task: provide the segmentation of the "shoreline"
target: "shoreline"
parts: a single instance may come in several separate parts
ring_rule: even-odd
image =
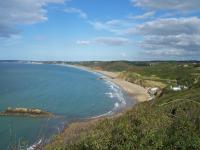
[[[128,110],[132,108],[138,103],[144,102],[148,101],[149,97],[149,95],[144,87],[141,86],[124,80],[125,79],[118,78],[118,77],[120,73],[118,72],[112,72],[94,69],[91,69],[93,68],[78,65],[64,64],[54,64],[56,65],[65,67],[69,67],[82,70],[85,71],[96,74],[98,74],[103,77],[101,80],[109,81],[119,87],[130,99],[134,104],[130,106],[126,105],[125,107],[121,108],[117,111],[113,112],[114,113],[109,114],[109,112],[106,113],[98,116],[94,116],[89,118],[82,119],[81,121],[74,121],[70,123],[69,124],[69,125],[77,122],[79,123],[81,122],[85,122],[98,119],[107,118],[111,118],[116,117],[121,115]]]
[[[62,65],[60,66],[65,66],[79,69],[93,73],[97,73],[103,76],[104,76],[103,80],[107,80],[110,81],[120,87],[123,91],[129,95],[132,100],[137,101],[137,103],[148,101],[149,94],[148,94],[146,89],[145,88],[141,86],[124,80],[125,79],[118,78],[118,77],[120,73],[118,72],[112,72],[100,70],[94,69],[88,67],[75,65]]]
[[[61,144],[70,144],[71,140],[76,140],[81,135],[87,134],[87,132],[94,128],[100,122],[105,119],[113,119],[122,115],[129,110],[135,106],[135,104],[147,101],[149,96],[146,90],[146,89],[141,86],[124,80],[116,77],[120,74],[118,73],[111,72],[99,70],[95,70],[88,67],[73,65],[63,65],[61,64],[60,66],[72,67],[73,68],[79,69],[93,73],[97,73],[103,76],[102,80],[106,80],[111,82],[117,85],[123,91],[135,102],[137,102],[132,106],[131,107],[125,106],[124,108],[117,112],[115,112],[111,115],[103,115],[99,117],[95,117],[88,118],[81,120],[72,122],[66,125],[63,130],[58,135],[56,139],[53,139],[46,145],[45,146],[48,150],[48,148],[52,148],[54,147],[54,143],[57,143],[57,139],[63,139],[64,143]]]
[[[126,81],[122,79],[118,78],[119,73],[105,71],[97,70],[93,70],[96,72],[101,74],[106,77],[106,80],[108,80],[116,84],[117,85],[124,91],[129,95],[132,100],[137,101],[137,103],[148,101],[148,98],[149,96],[146,89],[139,85]]]
[[[119,72],[114,72],[99,70],[84,66],[79,65],[63,64],[52,64],[50,65],[55,65],[65,67],[69,67],[82,70],[85,71],[96,74],[96,73],[101,75],[104,76],[103,80],[106,80],[111,82],[118,86],[120,88],[132,99],[130,100],[136,101],[136,103],[138,103],[148,101],[149,95],[147,92],[147,89],[137,84],[126,81],[124,79],[118,78]]]
[[[82,70],[93,74],[97,74],[100,76],[96,79],[107,81],[112,83],[110,84],[114,84],[113,85],[118,87],[123,94],[123,96],[126,96],[125,101],[126,104],[117,110],[115,110],[113,109],[103,114],[97,116],[93,116],[88,118],[80,119],[83,121],[74,121],[70,123],[78,122],[87,121],[95,119],[105,118],[114,117],[120,115],[125,111],[126,111],[131,108],[136,104],[139,102],[134,96],[127,92],[125,88],[119,85],[120,84],[115,81],[117,80],[112,80],[112,78],[114,78],[107,74],[104,74],[103,71],[95,70],[91,68],[83,66],[76,65],[64,64],[54,64],[56,65],[64,67],[68,67],[77,69]],[[130,102],[131,100],[132,105],[127,105],[127,99],[128,97]],[[108,72],[111,73],[113,72]],[[103,79],[102,77],[103,75]],[[120,78],[119,80],[121,80]],[[126,80],[125,82],[127,82]]]

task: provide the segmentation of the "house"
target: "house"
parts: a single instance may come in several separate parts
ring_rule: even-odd
[[[157,87],[152,87],[154,88],[149,88],[148,87],[147,92],[149,95],[148,101],[149,99],[149,101],[155,99],[157,97],[158,97],[162,96],[163,92],[163,90]]]
[[[150,96],[155,96],[159,90],[159,88],[155,87],[151,88],[148,88],[147,91]]]
[[[170,89],[174,91],[181,91],[182,90],[180,85],[175,87],[171,86],[170,85]]]
[[[189,88],[187,86],[183,85],[179,85],[175,87],[171,86],[170,87],[171,90],[176,91],[187,90]]]

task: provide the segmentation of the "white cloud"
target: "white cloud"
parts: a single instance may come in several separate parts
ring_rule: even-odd
[[[200,52],[200,19],[196,17],[190,17],[188,18],[176,18],[158,19],[153,21],[142,23],[144,24],[139,25],[135,28],[131,29],[126,32],[126,34],[133,35],[143,35],[145,39],[140,42],[140,46],[148,52],[152,52],[152,54],[169,55],[194,55]]]
[[[65,7],[64,12],[69,13],[71,13],[78,14],[80,18],[87,19],[87,14],[81,10],[76,8],[66,8]]]
[[[98,37],[100,38],[96,38],[95,41],[97,43],[108,45],[117,46],[125,45],[130,43],[130,41],[128,39],[120,37]]]
[[[149,11],[151,12],[147,12],[141,15],[140,15],[135,16],[131,14],[127,17],[130,19],[147,19],[151,18],[152,19],[155,14],[155,11]]]
[[[198,11],[200,10],[199,5],[200,7],[200,1],[198,0],[131,0],[131,2],[132,2],[134,6],[139,7],[154,9],[158,9],[163,10],[163,9],[170,10],[187,11]]]
[[[19,32],[15,27],[15,25],[20,24],[32,24],[45,21],[47,20],[46,12],[47,13],[46,9],[43,7],[51,3],[56,3],[56,4],[60,3],[64,3],[64,0],[3,0],[1,1],[0,2],[0,36],[3,37],[10,37],[10,36],[18,33]]]
[[[113,21],[114,24],[109,23],[111,22],[106,22],[94,21],[90,21],[89,24],[93,26],[96,30],[106,30],[110,32],[117,33],[118,33],[118,31],[115,27],[117,23],[118,25],[118,21],[115,21],[115,24]]]
[[[174,18],[160,19],[150,22],[148,22],[144,24],[139,26],[138,28],[143,34],[147,34],[162,35],[171,35],[184,34],[182,33],[189,34],[193,34],[200,33],[200,19],[196,17],[191,17],[189,18]]]
[[[132,35],[130,34],[138,34],[136,33],[147,35],[171,35],[184,34],[182,33],[189,34],[195,34],[200,33],[200,19],[196,17],[190,17],[188,18],[173,18],[159,19],[152,21],[146,22],[142,24],[137,26],[136,28],[127,29],[126,34]]]
[[[153,50],[160,49],[176,49],[190,51],[200,51],[200,35],[191,35],[181,34],[179,35],[161,36],[149,36],[145,37],[145,38],[141,43],[141,47],[145,49]]]
[[[130,44],[130,40],[125,38],[119,37],[99,37],[89,40],[79,40],[75,42],[78,44],[84,45],[95,44],[99,44],[111,46],[120,46]]]
[[[121,34],[124,28],[128,28],[129,27],[134,26],[135,22],[134,24],[134,21],[130,20],[124,20],[116,19],[112,19],[114,20],[103,21],[105,22],[97,21],[89,21],[89,24],[93,26],[96,30],[105,30],[111,32],[115,34]]]

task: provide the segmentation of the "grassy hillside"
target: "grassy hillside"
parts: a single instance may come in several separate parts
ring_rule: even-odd
[[[133,62],[121,61],[116,62],[115,61],[111,62],[84,62],[74,63],[76,64],[85,66],[90,67],[96,69],[111,71],[116,72],[122,72],[122,77],[131,82],[138,83],[136,84],[140,84],[143,86],[149,86],[148,81],[151,81],[160,82],[167,85],[174,85],[179,84],[188,86],[192,86],[195,80],[199,80],[200,72],[200,63],[198,62],[172,62],[174,61],[168,62]]]
[[[124,78],[134,81],[136,77],[142,80],[153,80],[158,81],[166,85],[163,90],[163,95],[151,101],[138,104],[129,111],[118,117],[110,119],[104,119],[94,126],[89,128],[89,130],[80,131],[76,140],[65,141],[59,136],[46,148],[49,149],[53,147],[70,150],[119,150],[148,149],[170,149],[168,150],[177,149],[183,150],[194,149],[200,149],[200,116],[199,118],[200,110],[200,83],[199,72],[200,74],[199,64],[189,63],[177,63],[173,62],[157,63],[149,63],[137,64],[129,62],[113,62],[102,65],[104,63],[94,63],[89,63],[89,62],[83,65],[98,68],[104,70],[121,71]],[[190,88],[178,92],[170,91],[168,86],[172,84],[181,84],[186,85]],[[66,134],[61,136],[67,136]]]

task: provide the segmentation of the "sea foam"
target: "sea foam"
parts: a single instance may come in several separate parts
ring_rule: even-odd
[[[120,87],[115,84],[112,82],[108,80],[105,80],[105,82],[109,87],[109,92],[105,93],[107,95],[111,98],[113,98],[111,99],[115,98],[117,102],[114,103],[114,106],[112,111],[117,111],[125,107],[126,105],[126,101],[124,97],[124,95]]]

